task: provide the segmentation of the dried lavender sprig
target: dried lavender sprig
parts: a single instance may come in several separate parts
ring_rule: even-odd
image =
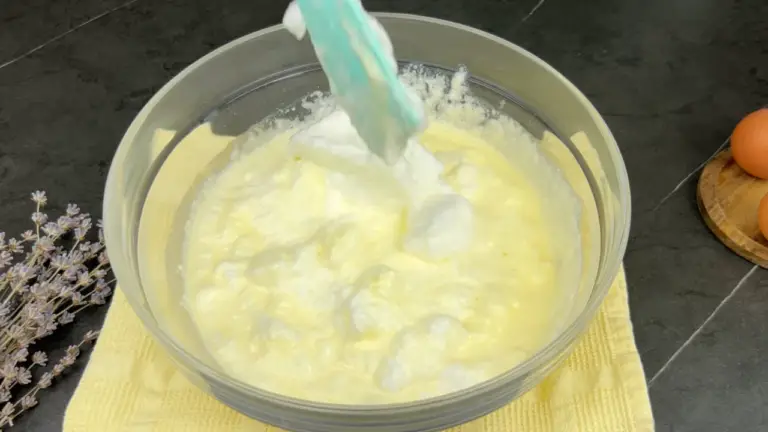
[[[35,210],[31,217],[35,229],[22,233],[19,239],[11,238],[6,241],[6,235],[0,232],[0,405],[0,430],[11,425],[18,415],[36,405],[38,391],[48,387],[57,376],[74,363],[82,345],[94,341],[98,332],[89,332],[81,343],[68,349],[68,353],[21,396],[12,402],[12,391],[32,383],[32,370],[47,365],[47,354],[37,351],[30,357],[30,347],[62,326],[71,323],[79,312],[91,306],[104,304],[111,293],[114,280],[107,281],[110,268],[104,245],[101,223],[98,224],[98,241],[88,241],[87,237],[92,228],[91,217],[73,204],[68,205],[65,214],[53,220],[43,213],[47,198],[44,192],[38,191],[32,194]]]
[[[40,242],[53,244],[62,234],[66,234],[70,229],[81,230],[77,233],[74,245],[66,252],[58,248],[52,253],[53,248],[47,248],[41,252],[39,248],[34,252],[27,254],[27,262],[43,264],[36,268],[24,263],[18,263],[5,274],[12,273],[6,280],[17,282],[9,284],[11,291],[0,305],[0,309],[8,309],[9,303],[15,302],[17,306],[11,314],[0,318],[11,331],[19,320],[26,317],[18,313],[25,307],[30,316],[25,318],[37,317],[36,321],[41,326],[49,328],[40,332],[45,333],[52,331],[55,323],[45,323],[40,318],[53,304],[53,312],[58,311],[62,304],[69,300],[78,298],[78,291],[90,287],[90,280],[100,272],[105,272],[102,268],[109,263],[99,255],[99,264],[89,273],[85,264],[94,258],[104,248],[102,243],[80,243],[90,227],[90,219],[85,215],[71,216],[71,209],[68,216],[60,218],[57,224],[60,228],[44,230],[53,233],[35,243],[36,247]],[[0,337],[0,348],[7,348],[14,338]],[[28,285],[28,282],[37,275],[37,284]],[[30,299],[30,290],[35,298],[31,304],[25,301]],[[10,336],[7,331],[4,336]]]
[[[81,352],[82,347],[93,342],[97,339],[99,331],[88,331],[81,341],[76,345],[69,346],[66,351],[64,356],[47,372],[45,372],[29,390],[15,402],[6,402],[0,410],[0,429],[9,426],[13,426],[13,420],[26,411],[37,405],[37,393],[41,390],[50,387],[54,379],[62,375],[64,371],[75,363]]]

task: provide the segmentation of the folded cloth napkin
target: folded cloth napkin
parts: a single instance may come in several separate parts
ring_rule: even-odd
[[[215,431],[279,431],[280,429],[253,420],[230,409],[188,382],[161,348],[151,337],[134,314],[122,293],[118,290],[109,311],[100,337],[91,356],[89,364],[67,409],[64,420],[63,432],[104,431],[210,432]],[[582,338],[564,364],[530,392],[496,412],[450,430],[466,432],[608,432],[653,431],[654,426],[644,374],[634,341],[629,315],[625,277],[621,271],[587,334]]]

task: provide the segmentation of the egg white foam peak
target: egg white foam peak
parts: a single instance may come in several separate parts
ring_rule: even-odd
[[[404,402],[442,394],[482,382],[518,364],[550,340],[557,330],[552,323],[561,299],[568,298],[557,276],[565,255],[579,248],[578,207],[567,184],[536,150],[536,141],[511,119],[493,114],[468,93],[465,71],[448,78],[414,67],[401,78],[425,103],[431,123],[421,135],[409,141],[403,156],[391,166],[369,152],[342,111],[336,110],[329,99],[311,97],[302,106],[311,112],[299,121],[278,121],[254,127],[241,141],[241,148],[228,166],[207,182],[196,199],[187,228],[183,271],[188,310],[212,356],[227,373],[249,384],[291,396],[325,402],[361,404]]]

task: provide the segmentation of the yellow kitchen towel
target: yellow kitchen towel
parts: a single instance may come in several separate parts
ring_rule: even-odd
[[[177,432],[279,431],[279,429],[248,418],[228,408],[187,381],[160,346],[151,338],[131,309],[121,291],[117,290],[100,336],[81,381],[67,409],[64,420],[63,432],[115,432],[130,431]],[[450,430],[468,432],[653,432],[654,426],[644,374],[634,341],[629,314],[625,276],[621,271],[587,334],[579,341],[572,354],[561,367],[530,392],[501,409],[484,417]]]

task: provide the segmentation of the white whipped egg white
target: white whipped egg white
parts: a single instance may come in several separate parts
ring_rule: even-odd
[[[552,230],[550,202],[541,197],[541,188],[506,159],[489,139],[510,141],[527,148],[535,148],[531,137],[521,130],[512,135],[489,120],[467,128],[464,119],[483,117],[478,107],[464,106],[452,112],[434,110],[429,127],[416,139],[410,140],[402,157],[391,167],[367,150],[343,111],[293,125],[237,157],[200,190],[186,230],[184,273],[186,306],[212,356],[226,373],[249,384],[292,397],[332,403],[373,404],[410,401],[458,390],[494,377],[529,357],[554,335],[553,316],[566,294],[557,279],[558,249],[577,246],[576,211],[565,204],[560,210],[565,224],[574,224],[574,231]],[[441,89],[443,96],[454,97],[456,82]],[[554,232],[573,232],[573,238],[555,237]],[[427,107],[438,106],[425,98]],[[261,138],[252,132],[252,142]]]

